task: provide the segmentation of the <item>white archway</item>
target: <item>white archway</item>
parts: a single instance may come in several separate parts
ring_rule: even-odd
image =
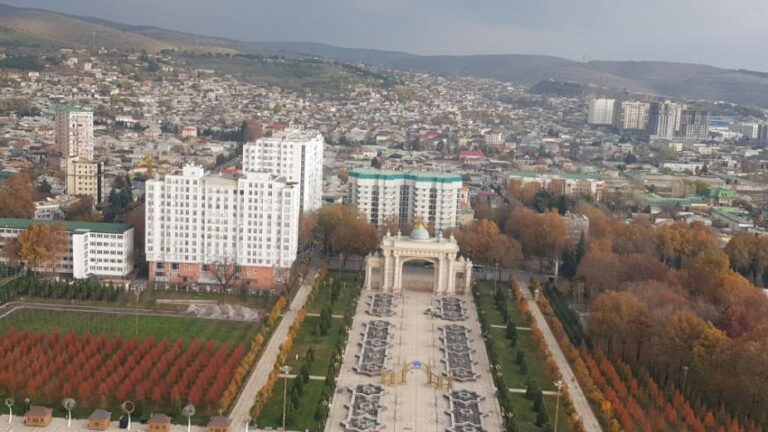
[[[366,278],[365,285],[367,289],[386,292],[400,292],[403,288],[403,265],[409,261],[418,260],[433,262],[435,266],[433,274],[433,293],[440,295],[455,295],[457,290],[456,283],[458,274],[464,274],[463,286],[458,290],[468,294],[471,277],[472,265],[471,261],[458,256],[459,248],[455,238],[446,239],[439,235],[432,239],[422,225],[412,231],[410,236],[406,237],[400,234],[393,236],[388,233],[382,240],[380,253],[376,256],[371,255],[366,258]]]

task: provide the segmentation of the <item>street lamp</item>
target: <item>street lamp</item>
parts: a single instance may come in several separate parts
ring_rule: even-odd
[[[686,386],[688,371],[689,373],[689,367],[687,366],[683,366],[683,375],[682,386],[682,390],[681,392],[684,397],[685,395]]]
[[[7,398],[5,401],[5,405],[8,407],[9,411],[9,418],[8,423],[11,424],[12,422],[12,414],[13,416],[12,407],[14,403],[14,402],[12,398]]]
[[[252,419],[249,415],[246,419],[245,424],[245,432],[249,432],[249,425]]]
[[[556,385],[557,391],[556,407],[555,411],[554,432],[557,432],[558,426],[559,406],[559,402],[562,388],[566,385],[561,381],[559,380],[554,382],[555,387]]]
[[[196,409],[195,411],[195,406],[191,404],[187,404],[182,410],[182,414],[188,418],[188,431],[186,432],[191,432],[191,417],[195,415]]]
[[[131,415],[134,411],[135,409],[135,405],[132,401],[128,400],[126,400],[121,404],[121,408],[123,412],[127,415],[128,419],[127,427],[126,430],[130,430],[131,426]]]
[[[62,405],[64,409],[68,411],[67,420],[67,427],[69,428],[71,425],[71,418],[72,420],[71,410],[75,407],[76,403],[74,399],[72,398],[66,398],[62,400]]]
[[[286,429],[286,420],[287,398],[287,381],[288,375],[291,371],[291,366],[287,365],[283,365],[280,369],[283,374],[284,382],[283,400],[282,423],[282,430],[285,431]]]

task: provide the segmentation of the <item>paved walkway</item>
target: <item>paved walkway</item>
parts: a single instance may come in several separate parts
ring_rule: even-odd
[[[280,346],[285,339],[297,313],[304,306],[318,272],[314,260],[305,282],[299,289],[285,314],[270,338],[257,363],[250,375],[231,411],[230,415],[233,430],[239,430],[244,427],[250,416],[249,412],[258,392],[265,385],[279,354]]]
[[[325,432],[344,432],[341,421],[347,418],[350,394],[346,389],[357,384],[371,383],[380,384],[381,378],[357,374],[351,367],[356,363],[365,321],[384,319],[394,325],[394,336],[391,340],[390,356],[385,367],[400,370],[403,364],[415,361],[421,362],[421,368],[425,369],[425,365],[432,365],[437,374],[444,370],[439,328],[451,323],[423,313],[437,297],[428,292],[404,291],[398,295],[395,316],[381,318],[370,316],[365,311],[371,291],[363,291],[352,326],[341,369],[326,425]],[[445,412],[449,409],[448,400],[443,396],[448,390],[439,390],[427,385],[425,370],[414,370],[408,371],[406,384],[385,387],[386,392],[381,402],[386,408],[379,414],[379,420],[385,425],[383,430],[391,432],[445,432],[450,425],[450,416]],[[478,362],[474,369],[481,375],[477,382],[454,382],[454,390],[475,390],[486,398],[480,405],[481,410],[489,415],[483,419],[484,429],[495,432],[502,430],[500,410],[489,371],[489,365],[471,295],[462,297],[467,303],[468,319],[457,323],[470,327],[475,360]]]
[[[534,300],[528,288],[528,282],[530,275],[524,272],[516,272],[515,275],[518,281],[518,290],[527,302],[532,315],[536,324],[543,334],[546,345],[553,357],[562,377],[563,381],[566,385],[575,410],[582,420],[584,427],[587,432],[596,432],[603,431],[589,403],[568,362],[555,338],[538,305]]]
[[[493,328],[501,329],[505,329],[508,327],[505,325],[491,324],[490,327]],[[531,328],[529,327],[516,326],[516,330],[523,331],[531,331]]]
[[[173,311],[162,310],[141,308],[119,307],[92,305],[72,305],[52,303],[19,301],[3,304],[0,308],[0,319],[4,318],[14,312],[23,309],[46,310],[99,313],[125,315],[156,316],[181,317],[190,317],[190,315]],[[207,317],[198,317],[204,319]]]

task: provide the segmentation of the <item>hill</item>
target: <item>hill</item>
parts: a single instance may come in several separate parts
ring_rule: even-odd
[[[285,57],[292,59],[315,57],[348,63],[361,63],[403,70],[424,71],[453,76],[470,76],[495,79],[527,86],[550,80],[594,85],[598,88],[609,88],[676,98],[699,100],[724,101],[745,105],[755,105],[768,108],[768,73],[743,70],[731,70],[697,64],[647,61],[592,61],[584,63],[551,56],[509,54],[505,55],[428,56],[393,51],[338,47],[319,43],[301,42],[247,42],[192,34],[155,27],[129,25],[96,18],[73,16],[49,11],[0,5],[0,46],[33,46],[83,48],[92,46],[94,33],[99,46],[117,49],[143,49],[152,52],[168,49],[197,52],[223,52]]]
[[[123,26],[125,29],[114,23],[72,16],[43,10],[0,5],[0,46],[23,46],[81,48],[92,47],[95,38],[98,46],[124,50],[132,49],[156,52],[166,49],[199,51],[204,50],[231,51],[226,46],[210,46],[198,42],[188,37],[174,39],[170,38],[154,37],[134,30],[129,26]]]

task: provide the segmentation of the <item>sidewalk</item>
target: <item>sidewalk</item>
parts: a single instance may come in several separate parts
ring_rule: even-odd
[[[541,331],[548,349],[552,355],[559,370],[563,381],[566,385],[575,410],[582,420],[584,427],[587,432],[601,432],[602,429],[589,403],[568,362],[556,340],[538,305],[534,300],[528,288],[528,280],[530,275],[525,272],[516,272],[515,276],[518,282],[518,291],[527,302],[532,315],[536,324]]]
[[[285,339],[297,313],[304,305],[311,290],[316,277],[318,268],[313,261],[305,282],[300,288],[269,340],[262,354],[242,390],[230,413],[232,430],[244,430],[244,426],[250,417],[249,411],[255,400],[257,393],[265,384],[277,360],[281,345]]]

